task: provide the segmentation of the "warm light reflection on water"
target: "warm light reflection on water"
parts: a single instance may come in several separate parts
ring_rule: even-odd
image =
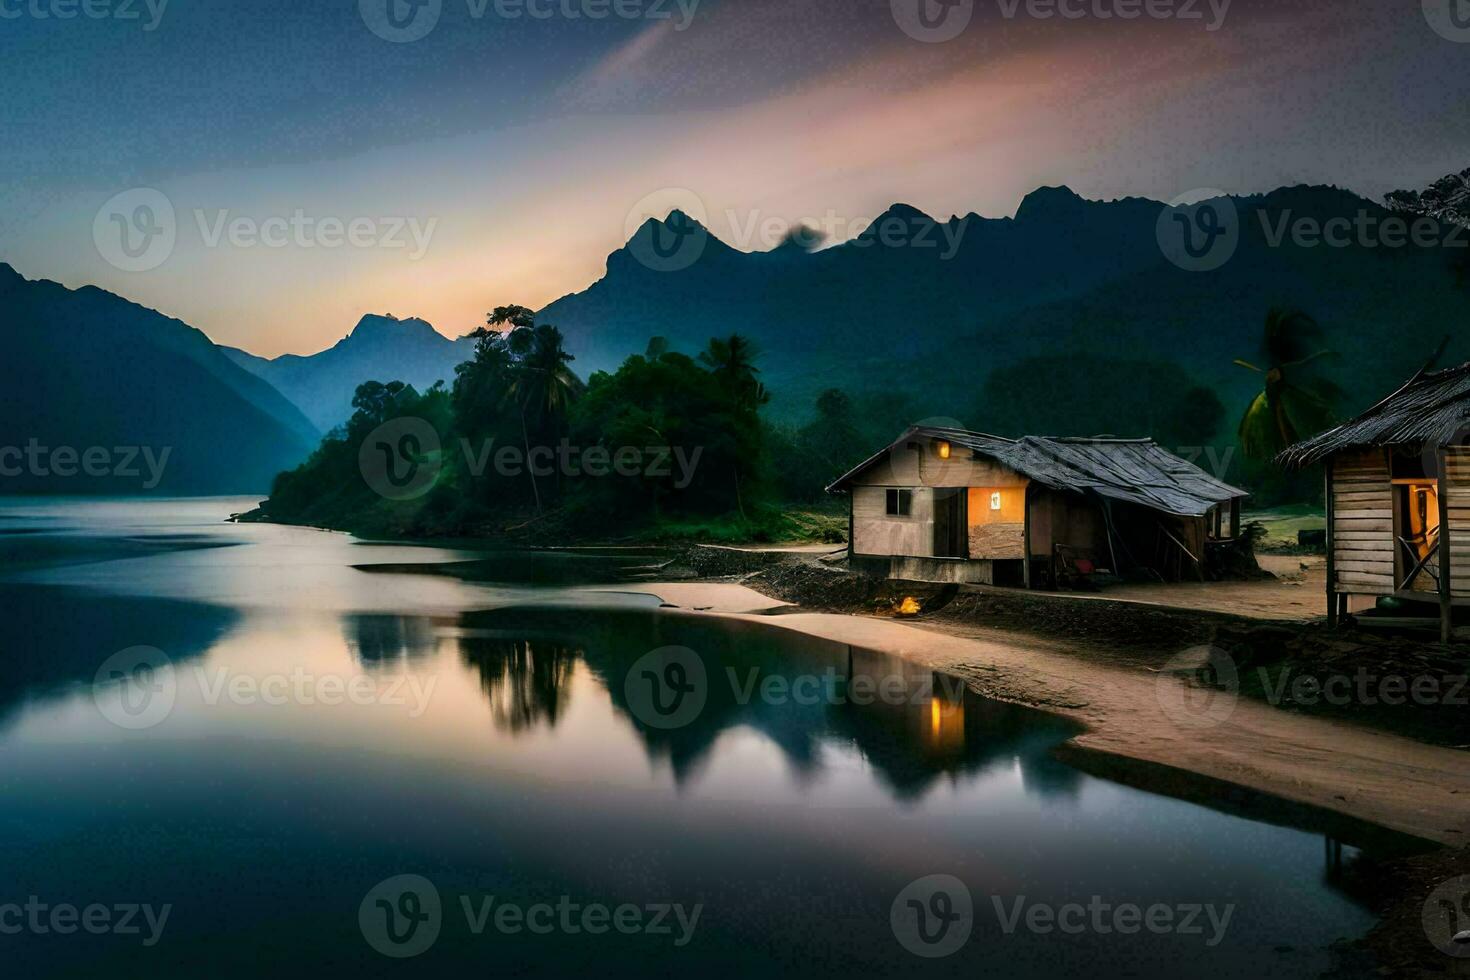
[[[353,565],[463,561],[471,552],[357,543],[342,534],[218,523],[242,502],[35,502],[0,504],[6,647],[0,706],[0,895],[127,896],[176,906],[162,956],[210,975],[381,974],[391,964],[366,946],[353,918],[366,890],[393,874],[427,875],[452,903],[459,894],[705,903],[698,937],[677,953],[645,936],[475,937],[449,929],[421,962],[427,969],[539,974],[692,972],[701,975],[865,975],[919,968],[889,930],[889,903],[910,880],[940,872],[962,877],[977,898],[976,938],[956,956],[923,964],[926,974],[1097,975],[1299,976],[1324,967],[1327,943],[1365,930],[1371,917],[1323,874],[1320,837],[1249,821],[1091,778],[1055,761],[1048,750],[1075,730],[1057,718],[979,698],[906,661],[701,614],[659,609],[650,597],[526,583],[468,584],[449,577],[360,571]],[[1033,900],[1224,901],[1237,905],[1229,936],[1208,951],[1194,937],[1003,934],[989,910],[992,894]],[[177,682],[171,712],[152,728],[118,728],[95,701],[91,681],[104,658],[140,643],[167,652]],[[674,730],[656,727],[630,697],[629,667],[650,651],[675,645],[696,652],[709,673],[699,716]],[[11,951],[29,977],[92,970],[170,975],[156,952],[92,939],[59,945],[33,938]],[[759,681],[822,678],[817,700],[767,695]],[[501,555],[495,577],[507,578],[518,559]],[[900,697],[872,696],[886,679]]]

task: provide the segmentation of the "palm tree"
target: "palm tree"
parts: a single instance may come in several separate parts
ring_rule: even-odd
[[[729,338],[711,338],[706,350],[699,354],[699,361],[710,371],[725,390],[730,393],[738,408],[754,410],[769,402],[769,394],[757,377],[759,370],[753,365],[760,352],[757,346],[747,338],[733,333]]]
[[[1314,319],[1300,310],[1272,307],[1265,320],[1262,342],[1265,368],[1237,358],[1236,364],[1264,375],[1263,389],[1252,401],[1241,420],[1238,431],[1240,446],[1247,456],[1258,459],[1268,459],[1293,444],[1328,427],[1333,421],[1332,405],[1341,391],[1332,382],[1311,376],[1309,365],[1323,358],[1338,356],[1335,351],[1317,348],[1322,332]]]
[[[759,370],[754,363],[759,354],[757,346],[747,338],[733,333],[727,338],[711,338],[706,350],[699,354],[699,361],[710,371],[717,383],[727,394],[736,413],[749,415],[754,418],[760,407],[768,403],[771,397],[758,378]],[[732,455],[732,469],[737,509],[743,519],[745,516],[740,476],[740,457],[737,453]]]
[[[487,326],[493,328],[502,328],[508,326],[512,329],[534,327],[535,315],[533,311],[523,306],[514,305],[496,307],[491,313],[487,314]]]
[[[541,433],[559,428],[571,405],[584,389],[584,385],[568,365],[575,357],[565,350],[563,333],[556,327],[548,324],[534,325],[522,324],[511,333],[508,344],[518,360],[508,395],[519,407],[527,464],[538,514],[542,508],[538,483],[529,462],[530,453],[527,414],[531,413]]]

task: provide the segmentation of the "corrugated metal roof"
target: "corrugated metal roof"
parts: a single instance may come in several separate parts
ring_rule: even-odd
[[[1278,464],[1296,467],[1312,465],[1336,453],[1348,450],[1394,446],[1407,446],[1419,451],[1426,448],[1465,443],[1470,432],[1470,362],[1459,366],[1435,372],[1421,372],[1399,389],[1354,419],[1288,448],[1277,457]]]
[[[1147,440],[1028,437],[1015,440],[959,429],[915,426],[893,443],[828,486],[829,491],[844,489],[851,480],[897,446],[916,437],[942,440],[991,458],[1033,480],[1054,489],[1094,493],[1116,500],[1137,504],[1179,516],[1200,516],[1220,503],[1249,495],[1244,491],[1219,481],[1194,465]]]

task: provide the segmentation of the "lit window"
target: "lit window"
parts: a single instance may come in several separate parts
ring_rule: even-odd
[[[993,511],[997,511],[1002,509],[1002,496],[1001,492],[997,491],[991,493],[990,500],[990,509]]]
[[[936,445],[937,456],[941,459],[949,459],[951,454],[951,444],[947,441],[938,441]]]
[[[909,516],[911,512],[912,498],[912,491],[904,489],[888,489],[886,495],[886,512],[888,516]]]

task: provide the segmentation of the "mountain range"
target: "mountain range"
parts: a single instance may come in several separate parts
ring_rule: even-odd
[[[422,392],[439,380],[452,386],[455,366],[473,356],[475,340],[467,336],[454,341],[438,333],[429,323],[417,318],[402,319],[373,314],[363,316],[354,329],[334,346],[313,355],[283,355],[269,360],[232,347],[221,347],[222,352],[239,366],[270,383],[298,407],[316,427],[324,432],[347,420],[352,414],[351,400],[357,385],[367,380],[408,382]]]
[[[1302,309],[1320,323],[1347,414],[1374,402],[1418,369],[1448,334],[1444,364],[1470,359],[1463,272],[1470,234],[1453,222],[1463,208],[1463,174],[1427,191],[1433,243],[1399,243],[1391,233],[1395,211],[1336,187],[1296,186],[1254,196],[1221,197],[1177,209],[1149,199],[1086,200],[1065,187],[1045,187],[1025,197],[1013,219],[969,215],[940,220],[896,204],[850,241],[819,248],[794,236],[765,253],[736,250],[680,211],[646,223],[608,259],[602,279],[541,309],[537,321],[561,327],[580,375],[613,369],[655,336],[690,354],[714,336],[741,333],[756,341],[775,417],[804,418],[821,390],[837,386],[913,414],[947,416],[984,430],[990,410],[979,393],[997,369],[1032,369],[1037,398],[1080,372],[1047,370],[1057,358],[1106,366],[1120,358],[1170,365],[1216,393],[1229,413],[1215,441],[1232,443],[1233,420],[1260,388],[1261,376],[1234,363],[1257,358],[1265,315],[1274,305]],[[0,267],[0,380],[5,381],[0,447],[32,434],[55,442],[142,441],[185,448],[167,482],[174,492],[236,491],[267,487],[272,473],[303,458],[319,437],[350,416],[353,391],[364,380],[453,383],[454,366],[472,355],[473,338],[445,338],[424,320],[367,315],[335,346],[315,354],[267,358],[212,344],[197,329],[93,287],[71,290]],[[1204,235],[1222,217],[1232,230],[1199,264],[1173,247],[1170,234]],[[1099,403],[1130,380],[1099,369],[1085,392],[1056,392],[1073,404]],[[1099,422],[1079,416],[1066,434],[1096,434]],[[46,481],[5,482],[7,488],[45,489]],[[66,487],[106,490],[115,484],[72,481]],[[486,296],[486,307],[517,301],[515,296]]]
[[[1463,323],[1468,299],[1450,271],[1470,236],[1445,224],[1437,234],[1452,247],[1384,244],[1393,211],[1343,189],[1301,185],[1260,195],[1201,202],[1234,217],[1234,249],[1218,268],[1192,272],[1166,256],[1177,214],[1191,222],[1198,213],[1143,199],[1088,201],[1064,187],[1038,189],[1023,200],[1014,218],[989,219],[972,214],[940,221],[906,205],[894,205],[854,240],[816,251],[787,245],[762,254],[734,250],[680,212],[642,226],[624,247],[608,256],[606,275],[586,290],[559,299],[541,311],[538,319],[561,326],[580,372],[610,368],[658,334],[685,352],[700,348],[710,336],[737,332],[752,337],[766,353],[761,363],[777,414],[806,414],[816,394],[827,387],[911,394],[916,412],[956,417],[983,428],[985,406],[976,404],[980,386],[993,370],[1049,357],[1142,357],[1173,361],[1238,413],[1260,387],[1260,377],[1233,364],[1258,354],[1263,321],[1271,306],[1298,307],[1319,321],[1351,410],[1371,404],[1421,366],[1446,334],[1453,336],[1444,363],[1470,358]],[[670,270],[657,257],[692,235],[704,238],[697,259]],[[1321,240],[1320,229],[1334,218],[1333,245]],[[1074,433],[1089,434],[1089,420],[1078,418]]]
[[[26,279],[9,265],[0,262],[0,492],[124,494],[146,491],[171,494],[221,494],[267,490],[276,473],[305,459],[320,438],[319,430],[274,387],[238,366],[196,328],[92,286],[72,290],[52,281]]]

